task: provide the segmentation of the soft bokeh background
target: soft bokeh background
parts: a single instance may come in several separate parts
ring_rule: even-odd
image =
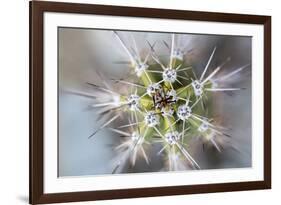
[[[112,170],[112,160],[116,154],[113,149],[119,142],[119,137],[112,132],[104,130],[98,133],[94,139],[88,139],[89,135],[99,127],[101,123],[94,110],[87,108],[91,103],[91,99],[71,94],[63,91],[91,92],[90,88],[85,85],[86,82],[93,82],[99,85],[101,80],[97,75],[97,71],[108,79],[125,77],[128,72],[128,66],[114,62],[129,59],[112,31],[87,29],[59,28],[59,176],[73,176],[103,174],[110,174]],[[238,77],[239,87],[248,88],[238,93],[217,95],[216,112],[221,118],[222,124],[231,128],[232,142],[237,149],[225,149],[223,154],[219,154],[210,149],[204,152],[196,142],[190,151],[197,154],[193,156],[203,169],[251,167],[251,68],[250,66]],[[210,67],[215,67],[223,62],[226,58],[231,57],[231,61],[224,67],[222,72],[230,72],[235,69],[251,62],[251,37],[203,35],[185,35],[186,39],[192,39],[186,44],[193,50],[188,59],[196,69],[196,73],[200,74],[206,63],[214,46],[217,46],[217,51]],[[167,56],[168,50],[161,41],[170,41],[170,34],[163,33],[131,32],[141,49],[149,49],[144,40],[157,43],[155,49],[160,55]],[[149,167],[140,159],[134,168],[127,167],[126,172],[138,172],[157,171],[161,170],[163,163],[160,158],[155,155],[161,148],[156,146],[150,154],[153,164]],[[121,35],[126,36],[126,32],[121,32]]]

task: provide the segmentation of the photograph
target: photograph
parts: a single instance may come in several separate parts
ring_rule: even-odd
[[[91,28],[67,27],[58,27],[57,31],[58,115],[58,177],[94,176],[120,174],[149,174],[157,172],[196,172],[204,170],[252,168],[252,36],[202,34],[161,32],[157,31],[115,30]]]

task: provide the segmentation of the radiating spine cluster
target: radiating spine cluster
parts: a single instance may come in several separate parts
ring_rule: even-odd
[[[126,96],[112,89],[107,84],[104,87],[93,84],[89,84],[99,93],[95,102],[92,106],[100,109],[100,114],[110,113],[110,118],[97,130],[88,137],[93,137],[100,129],[106,128],[124,137],[124,141],[115,148],[121,153],[116,161],[113,172],[122,172],[122,169],[128,161],[135,165],[137,157],[142,157],[148,165],[150,161],[147,151],[152,143],[161,143],[162,148],[157,154],[162,156],[168,170],[180,170],[189,168],[200,169],[200,163],[195,160],[189,150],[192,145],[191,138],[198,137],[211,144],[220,152],[222,151],[222,145],[218,139],[224,137],[229,137],[224,128],[212,120],[214,99],[212,93],[215,92],[240,90],[243,88],[224,87],[220,86],[226,84],[225,81],[242,70],[249,65],[243,66],[228,74],[222,76],[218,74],[222,67],[231,59],[229,58],[219,66],[210,72],[209,69],[211,62],[216,52],[216,46],[213,50],[199,79],[197,77],[192,66],[187,64],[184,59],[188,53],[177,43],[175,34],[171,34],[171,43],[164,42],[165,46],[169,49],[169,57],[167,65],[162,63],[163,59],[160,58],[154,48],[155,44],[147,43],[149,50],[142,59],[136,43],[134,39],[131,47],[127,46],[118,33],[114,31],[114,34],[128,56],[133,74],[139,80],[133,81],[126,81],[122,79],[116,79],[115,82],[119,84],[124,84],[132,88],[133,92]],[[128,124],[123,125],[114,128],[109,126],[122,115],[128,116]]]

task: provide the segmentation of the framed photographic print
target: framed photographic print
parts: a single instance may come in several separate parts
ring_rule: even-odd
[[[271,16],[264,16],[126,7],[50,2],[30,1],[30,203],[33,204],[142,197],[262,189],[271,189]]]

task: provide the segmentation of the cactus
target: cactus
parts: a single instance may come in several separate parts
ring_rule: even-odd
[[[99,131],[103,129],[108,129],[123,136],[123,142],[115,148],[119,154],[114,167],[113,173],[121,172],[124,165],[129,161],[133,167],[137,158],[142,158],[147,164],[151,164],[150,157],[147,152],[152,143],[160,143],[162,148],[157,154],[163,157],[166,170],[171,170],[200,169],[200,162],[197,162],[189,151],[189,149],[192,145],[192,138],[201,138],[203,144],[211,144],[218,152],[222,152],[224,139],[230,137],[226,129],[213,119],[214,114],[213,111],[215,101],[214,96],[214,92],[224,92],[237,91],[243,89],[238,87],[225,87],[227,80],[248,66],[247,64],[227,74],[217,75],[230,59],[229,57],[216,68],[210,71],[209,66],[216,52],[216,46],[210,53],[209,58],[201,75],[197,77],[193,66],[185,61],[185,57],[188,53],[187,48],[186,50],[176,43],[177,34],[171,34],[171,43],[163,42],[169,49],[168,63],[164,64],[162,58],[160,58],[154,48],[155,44],[145,41],[150,50],[141,57],[134,40],[134,48],[126,46],[118,32],[114,32],[116,39],[123,48],[130,60],[130,67],[137,80],[133,81],[129,81],[122,79],[113,79],[114,83],[123,84],[129,87],[130,93],[126,96],[113,89],[108,86],[104,86],[90,84],[102,97],[97,98],[92,106],[101,109],[99,113],[111,113],[111,118],[107,121],[97,130],[88,137],[91,138]],[[124,114],[128,117],[128,124],[115,127],[111,124]]]

